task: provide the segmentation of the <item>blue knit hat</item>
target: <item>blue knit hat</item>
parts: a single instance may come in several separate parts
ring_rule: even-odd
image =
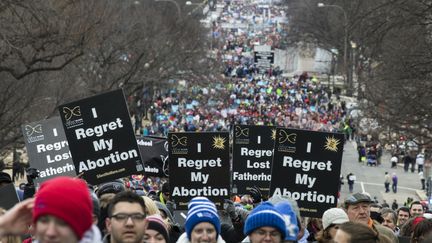
[[[278,202],[275,206],[276,209],[280,211],[283,216],[285,220],[287,232],[287,234],[285,238],[286,241],[296,241],[299,230],[297,223],[297,217],[292,208],[291,204],[287,201]]]
[[[244,228],[244,234],[249,235],[255,230],[262,227],[273,227],[278,230],[281,234],[283,240],[287,234],[286,226],[285,220],[281,213],[269,202],[264,202],[252,210],[246,220]]]
[[[207,222],[213,224],[215,228],[218,236],[221,228],[220,221],[215,204],[205,197],[195,197],[189,202],[188,207],[188,212],[185,224],[186,233],[189,240],[191,239],[191,234],[194,227],[198,224],[202,222]]]

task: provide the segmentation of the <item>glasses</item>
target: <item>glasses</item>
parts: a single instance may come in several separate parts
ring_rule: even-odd
[[[146,216],[145,214],[137,213],[133,214],[129,214],[119,213],[120,214],[112,215],[111,217],[118,221],[123,223],[127,222],[127,221],[130,217],[131,219],[134,223],[145,221],[143,220],[147,217]]]

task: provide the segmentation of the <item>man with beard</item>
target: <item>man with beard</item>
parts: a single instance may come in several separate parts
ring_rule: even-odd
[[[108,208],[108,217],[106,220],[106,226],[108,233],[104,239],[104,243],[141,243],[145,234],[146,224],[145,204],[142,198],[134,193],[129,191],[125,191],[117,194],[111,202]]]

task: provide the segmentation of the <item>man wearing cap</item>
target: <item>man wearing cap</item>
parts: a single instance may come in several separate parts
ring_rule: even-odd
[[[172,215],[174,214],[174,205],[172,201],[170,201],[170,189],[169,182],[165,182],[162,186],[161,190],[157,192],[156,197],[156,201],[158,201],[165,205],[169,210]]]
[[[367,225],[375,231],[388,237],[394,242],[398,242],[398,240],[395,236],[391,230],[373,221],[370,217],[370,206],[372,203],[372,201],[368,195],[361,193],[355,193],[347,198],[344,203],[344,208],[347,214],[350,221],[360,223]]]
[[[187,217],[185,223],[185,230],[186,232],[181,235],[177,242],[178,243],[197,243],[201,242],[216,243],[223,243],[225,242],[220,235],[221,229],[221,225],[220,221],[215,204],[205,197],[195,197],[189,202],[188,206],[188,210]]]
[[[99,200],[99,206],[100,208],[98,222],[97,224],[101,232],[105,235],[106,233],[106,225],[105,221],[108,216],[108,208],[109,204],[115,196],[116,194],[126,190],[126,189],[122,180],[118,179],[112,181],[103,183],[97,186],[97,189],[95,193],[96,193]]]
[[[57,177],[43,183],[35,196],[33,212],[33,224],[35,236],[39,243],[49,242],[74,243],[78,242],[83,236],[85,232],[91,228],[92,222],[92,203],[86,183],[80,179],[76,179],[67,177]]]
[[[116,194],[115,196],[108,206],[108,217],[106,220],[106,228],[109,234],[106,235],[103,242],[106,243],[141,243],[145,233],[146,224],[145,220],[146,216],[145,204],[143,198],[130,191],[126,191]]]
[[[261,242],[265,242],[278,243],[283,242],[287,235],[286,221],[283,215],[269,202],[263,202],[251,211],[246,220],[244,228],[244,234],[249,236],[242,242],[258,243]]]

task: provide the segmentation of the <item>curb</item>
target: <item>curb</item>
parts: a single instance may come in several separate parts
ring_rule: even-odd
[[[426,194],[423,190],[416,190],[416,192],[417,196],[421,199],[419,200],[427,200],[428,198]]]

